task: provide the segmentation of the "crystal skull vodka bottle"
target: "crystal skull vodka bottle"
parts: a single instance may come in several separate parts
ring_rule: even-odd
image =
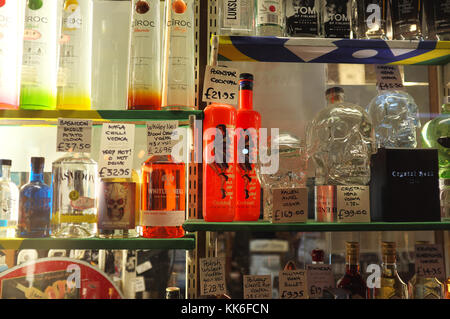
[[[280,0],[255,0],[255,13],[256,35],[261,36],[284,36],[284,1]]]
[[[128,109],[140,109],[159,110],[161,107],[161,37],[160,1],[156,0],[133,0],[131,9],[132,15],[130,33],[129,71],[128,76]]]
[[[328,1],[326,0],[322,2],[321,10],[321,14],[323,21],[323,33],[324,37],[329,38],[350,38],[350,28],[351,8],[352,0],[348,0]]]
[[[390,0],[390,6],[392,23],[393,33],[393,38],[396,40],[420,40],[422,37],[422,6],[420,0]]]
[[[254,31],[254,20],[253,15],[254,9],[254,4],[253,0],[222,0],[219,9],[220,35],[235,35],[248,36],[253,35]]]
[[[321,1],[317,0],[288,0],[286,3],[285,13],[286,11],[286,35],[293,37],[317,37],[321,36]]]
[[[425,12],[427,33],[426,36],[427,39],[445,41],[450,41],[450,21],[448,17],[450,16],[450,0],[425,0],[423,3]]]
[[[387,40],[388,24],[388,0],[352,0],[352,16],[351,20],[352,38],[361,39],[380,39]]]
[[[98,193],[98,165],[87,153],[76,153],[70,152],[53,162],[52,169],[53,203],[52,230],[52,237],[77,238],[94,237],[97,233],[97,215]]]
[[[0,238],[11,238],[15,237],[16,233],[17,226],[18,220],[19,196],[19,192],[18,188],[11,180],[11,168],[12,160],[1,159],[0,162],[1,173],[0,182]]]

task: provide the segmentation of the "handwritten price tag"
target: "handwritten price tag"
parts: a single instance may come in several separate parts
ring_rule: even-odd
[[[380,91],[385,90],[403,90],[404,88],[402,79],[398,65],[376,65],[375,68],[377,79],[377,86]]]
[[[205,78],[203,90],[203,102],[214,102],[225,103],[233,105],[238,105],[239,81],[239,72],[237,69],[231,68],[211,66],[207,66],[205,72]]]
[[[337,216],[338,222],[347,223],[370,222],[370,194],[368,186],[337,186]]]
[[[58,119],[57,136],[57,152],[78,152],[91,153],[92,124],[92,120],[74,119],[66,119],[60,118]]]
[[[173,146],[178,142],[178,121],[153,121],[151,122],[147,122],[147,138],[148,152],[149,156],[156,155],[171,155]]]
[[[225,268],[225,258],[200,258],[200,279],[201,295],[208,296],[220,295],[226,293]]]
[[[279,272],[279,291],[280,299],[306,299],[308,298],[306,282],[306,270],[284,270]]]
[[[415,247],[415,271],[417,275],[422,277],[431,278],[435,277],[441,280],[445,280],[446,276],[444,262],[444,257],[443,250],[441,245],[431,244],[417,244]]]
[[[307,281],[309,297],[312,298],[318,298],[322,297],[324,288],[335,288],[335,283],[331,265],[319,264],[309,264],[306,266],[307,272]]]
[[[244,295],[244,299],[271,299],[272,295],[272,290],[271,275],[244,275],[243,281]]]
[[[272,223],[286,223],[305,222],[307,221],[308,205],[308,192],[307,188],[285,188],[281,189],[273,189],[273,208]]]

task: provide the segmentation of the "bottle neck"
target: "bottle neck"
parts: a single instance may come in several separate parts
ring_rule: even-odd
[[[33,167],[30,173],[30,182],[34,182],[43,181],[43,174],[44,176],[43,168],[41,169],[37,169],[39,168],[33,169]]]
[[[344,98],[343,94],[330,94],[326,97],[328,105],[329,104],[342,103],[344,102]]]
[[[10,171],[11,167],[6,165],[2,165],[1,168],[1,178],[2,180],[6,180],[9,181],[11,176],[10,173],[11,175]]]
[[[346,272],[354,274],[359,273],[360,269],[359,260],[358,256],[354,255],[347,255],[346,258]]]
[[[239,109],[242,110],[252,110],[253,108],[253,90],[247,89],[240,89],[239,94]]]

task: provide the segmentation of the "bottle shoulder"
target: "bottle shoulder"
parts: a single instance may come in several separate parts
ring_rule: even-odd
[[[53,165],[64,164],[92,164],[96,166],[97,162],[91,158],[89,154],[85,153],[70,153],[70,152],[65,154],[56,160],[52,163]]]

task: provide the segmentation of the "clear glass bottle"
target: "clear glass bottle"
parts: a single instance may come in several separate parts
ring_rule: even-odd
[[[284,20],[285,16],[284,11],[284,0],[255,0],[255,14],[256,36],[284,36]]]
[[[254,34],[254,4],[253,0],[220,0],[219,13],[220,28],[219,31],[220,35],[228,36],[229,35],[250,36]]]
[[[100,185],[98,219],[98,235],[102,238],[129,238],[139,236],[138,224],[139,222],[140,187],[139,174],[133,169],[131,178],[105,178],[101,180]]]
[[[374,299],[408,299],[408,291],[407,286],[400,277],[397,271],[396,258],[396,246],[395,242],[382,242],[382,259],[380,284],[380,288],[375,288],[373,293]]]
[[[190,110],[195,109],[195,28],[194,10],[195,0],[165,0],[165,7],[164,25],[163,58],[163,67],[162,100],[161,107],[165,110]]]
[[[13,238],[16,236],[16,232],[18,220],[19,198],[19,192],[18,188],[15,183],[11,182],[11,170],[12,160],[2,159],[0,161],[1,174],[0,181],[0,238]]]
[[[321,37],[321,13],[322,1],[318,0],[287,0],[285,9],[286,15],[286,35],[292,37]]]
[[[450,0],[425,0],[423,1],[426,20],[425,24],[427,29],[426,38],[431,40],[450,41]]]
[[[352,16],[351,20],[352,38],[357,39],[379,39],[388,40],[388,22],[389,24],[388,15],[388,0],[352,0]]]
[[[155,155],[146,160],[142,165],[141,188],[141,219],[140,223],[142,233],[141,236],[147,238],[178,238],[184,236],[184,230],[182,226],[185,220],[186,198],[186,180],[185,163],[176,163],[170,155]]]
[[[51,232],[50,223],[52,208],[52,188],[44,183],[44,168],[45,158],[41,157],[31,157],[31,169],[29,182],[20,188],[19,197],[19,211],[17,237],[32,238],[49,237]]]
[[[53,203],[52,228],[52,237],[73,238],[85,238],[97,236],[97,215],[98,193],[98,165],[87,153],[76,153],[70,152],[53,162],[52,169]]]
[[[418,40],[422,39],[422,8],[420,0],[390,0],[390,7],[394,40]]]
[[[346,242],[346,270],[344,276],[338,280],[337,284],[337,288],[341,288],[349,291],[350,299],[365,299],[368,297],[367,292],[368,294],[367,286],[365,281],[362,277],[360,272],[359,255],[359,242]]]
[[[352,0],[342,0],[328,1],[326,0],[322,2],[321,11],[323,31],[323,36],[326,38],[350,38],[350,25],[352,2]]]

